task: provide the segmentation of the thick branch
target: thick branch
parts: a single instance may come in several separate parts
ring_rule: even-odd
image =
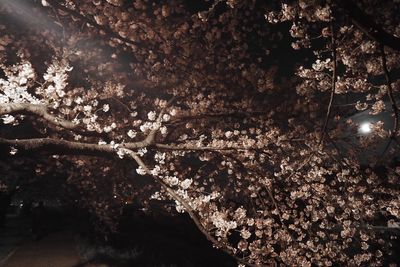
[[[94,144],[84,143],[64,140],[60,140],[48,138],[41,138],[14,140],[0,138],[0,145],[14,147],[20,150],[29,151],[45,151],[53,153],[70,154],[89,155],[102,156],[105,152],[106,154],[115,153],[115,150],[111,146]]]
[[[19,140],[11,140],[0,138],[0,146],[12,146],[18,149],[32,151],[44,151],[56,153],[67,154],[73,153],[83,155],[94,155],[98,156],[115,155],[115,149],[109,145],[103,145],[83,143],[63,140],[58,140],[47,138],[42,138]],[[227,248],[212,236],[207,231],[201,223],[191,206],[174,191],[160,178],[156,176],[153,176],[156,181],[164,190],[170,194],[172,198],[181,204],[185,209],[201,232],[216,246],[235,258],[239,262],[251,266],[256,266],[237,257]],[[137,154],[123,146],[121,146],[129,156],[133,159],[145,170],[147,174],[151,175],[151,172]],[[145,146],[148,142],[142,141],[141,142],[131,143],[130,142],[129,147],[134,148],[140,148]]]
[[[33,114],[41,117],[53,125],[61,127],[66,129],[73,130],[79,128],[79,126],[70,121],[57,117],[51,114],[47,111],[47,107],[44,105],[33,104],[27,103],[4,103],[6,104],[1,104],[0,109],[0,115],[11,114]]]
[[[13,140],[2,138],[0,138],[0,146],[13,147],[21,150],[28,151],[44,151],[52,153],[61,154],[93,155],[96,156],[105,156],[116,155],[116,149],[109,145],[102,145],[90,143],[86,143],[71,141],[54,139],[50,138],[43,138],[23,139],[19,140],[17,139]],[[137,149],[142,148],[147,146],[147,142],[142,141],[124,144],[117,148],[124,148]]]
[[[21,149],[34,151],[39,150],[45,150],[51,152],[56,152],[56,151],[70,154],[72,153],[92,155],[98,155],[102,153],[115,153],[117,150],[109,145],[103,145],[69,141],[65,140],[48,138],[39,138],[18,140],[18,139],[13,140],[0,138],[0,144],[11,146]],[[60,119],[48,113],[45,106],[21,103],[11,103],[0,106],[0,115],[18,113],[32,113],[40,116],[54,124],[70,129],[78,126],[68,121]],[[156,121],[157,127],[154,127],[144,139],[140,141],[121,144],[118,148],[131,149],[138,149],[154,145],[156,134],[160,127],[162,122],[162,118],[165,110],[174,100],[173,97],[161,111]],[[69,125],[70,123],[74,125]]]

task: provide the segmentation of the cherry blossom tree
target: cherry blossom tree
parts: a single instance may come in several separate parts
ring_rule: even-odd
[[[394,263],[393,251],[398,244],[400,210],[399,185],[400,168],[395,159],[398,150],[399,120],[397,100],[400,83],[398,77],[400,42],[400,4],[396,1],[335,1],[303,0],[291,1],[221,0],[209,1],[87,0],[83,1],[31,0],[3,1],[0,6],[0,113],[2,121],[0,140],[2,160],[17,168],[13,161],[28,161],[37,176],[44,176],[58,168],[68,177],[67,182],[81,192],[82,203],[106,223],[113,225],[123,204],[137,202],[149,209],[155,201],[172,213],[185,212],[212,245],[235,257],[239,265],[258,266],[364,265],[379,266]],[[372,134],[359,134],[351,115],[366,109],[373,117],[388,112],[391,122],[377,121],[371,124]],[[4,173],[0,189],[6,190],[10,178]],[[383,142],[385,147],[372,153],[374,145]]]

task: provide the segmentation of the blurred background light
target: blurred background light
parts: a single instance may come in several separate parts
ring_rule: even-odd
[[[361,124],[359,128],[360,133],[365,134],[367,134],[371,132],[372,131],[371,124],[369,122],[365,122]]]

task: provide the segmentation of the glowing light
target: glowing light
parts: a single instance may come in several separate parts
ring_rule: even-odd
[[[372,131],[371,124],[368,122],[364,122],[366,123],[361,124],[359,130],[362,134],[367,134],[371,132]]]

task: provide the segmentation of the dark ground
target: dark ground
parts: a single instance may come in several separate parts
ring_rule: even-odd
[[[100,234],[93,231],[94,227],[84,212],[74,210],[72,213],[65,210],[46,208],[45,214],[41,220],[42,229],[43,233],[38,237],[31,232],[32,222],[32,216],[7,216],[6,227],[0,230],[0,267],[9,267],[119,267],[145,266],[204,267],[224,267],[237,266],[236,262],[231,258],[213,247],[197,229],[186,216],[173,217],[167,216],[149,216],[133,208],[126,209],[117,232],[108,236],[107,241]]]

